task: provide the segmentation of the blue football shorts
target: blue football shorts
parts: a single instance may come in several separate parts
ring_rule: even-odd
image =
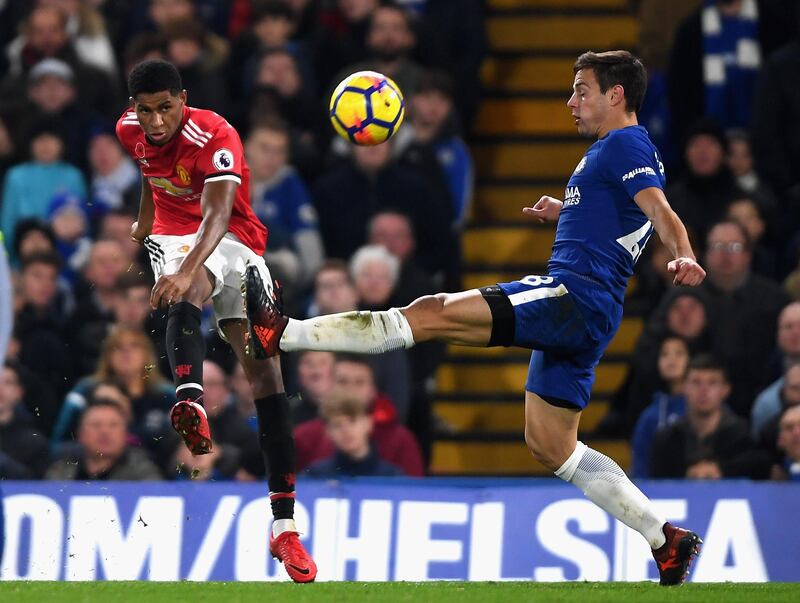
[[[580,276],[553,275],[541,276],[531,275],[519,280],[481,289],[492,310],[494,324],[491,345],[513,345],[533,349],[525,389],[538,395],[553,405],[582,410],[588,404],[594,379],[594,370],[619,325],[622,313],[621,305],[613,300],[610,293],[597,283]],[[506,324],[506,335],[499,334],[498,321]]]

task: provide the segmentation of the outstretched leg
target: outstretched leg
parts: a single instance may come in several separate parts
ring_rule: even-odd
[[[488,303],[479,289],[450,294],[443,293],[419,298],[405,308],[376,312],[349,312],[318,317],[306,320],[294,320],[281,315],[271,301],[260,307],[253,317],[263,356],[275,355],[279,349],[285,351],[310,350],[375,354],[409,348],[415,344],[431,340],[470,346],[487,346],[492,336],[492,314]]]
[[[700,542],[696,534],[671,526],[655,510],[651,502],[629,479],[614,460],[576,440],[581,411],[551,405],[533,392],[526,392],[525,405],[525,440],[534,457],[563,480],[575,484],[593,502],[616,518],[641,534],[648,542],[658,563],[662,585],[676,584],[684,581],[690,563]]]

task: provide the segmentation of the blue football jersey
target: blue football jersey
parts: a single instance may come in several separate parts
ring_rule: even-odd
[[[653,226],[633,200],[634,195],[645,188],[656,187],[663,189],[666,183],[663,163],[643,126],[630,126],[622,129],[613,130],[590,147],[575,169],[565,190],[563,206],[559,217],[552,255],[548,266],[549,272],[555,274],[562,272],[584,275],[607,286],[615,300],[622,304],[628,279],[632,276],[634,266],[653,231]]]

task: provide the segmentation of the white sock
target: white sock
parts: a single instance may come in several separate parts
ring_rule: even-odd
[[[408,321],[399,309],[393,308],[387,311],[373,312],[349,312],[318,317],[301,321],[290,319],[280,340],[280,349],[287,352],[305,350],[375,354],[410,348],[414,345],[414,338]]]
[[[629,479],[615,461],[578,441],[575,451],[555,473],[558,477],[579,487],[590,500],[619,520],[644,536],[653,550],[665,544],[666,539],[662,529],[665,520],[656,513],[651,502]]]
[[[273,521],[272,528],[272,533],[274,539],[284,532],[289,531],[297,532],[296,525],[294,519],[278,519]]]

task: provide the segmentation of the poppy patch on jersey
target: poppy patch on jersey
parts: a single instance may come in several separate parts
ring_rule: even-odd
[[[230,150],[223,148],[216,151],[213,155],[212,162],[215,167],[220,170],[231,170],[234,166],[234,159],[233,154]]]

